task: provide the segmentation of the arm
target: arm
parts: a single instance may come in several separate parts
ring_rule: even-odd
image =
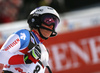
[[[5,64],[10,64],[8,63],[10,58],[11,57],[16,54],[14,54],[17,50],[18,52],[18,50],[20,47],[20,40],[18,35],[14,34],[12,34],[6,41],[2,47],[0,51],[0,57],[1,55],[0,59],[0,63]]]
[[[25,38],[22,37],[22,36],[20,36],[20,33],[17,34],[13,34],[7,39],[7,41],[4,43],[3,47],[1,48],[0,55],[1,57],[0,57],[0,63],[2,63],[2,64],[10,64],[10,65],[16,65],[16,64],[27,64],[29,62],[31,63],[32,62],[36,63],[38,60],[35,59],[29,54],[26,55],[26,54],[23,54],[23,55],[21,54],[20,56],[19,54],[15,54],[16,52],[18,52],[21,47],[24,48],[21,45],[23,45],[24,44],[27,46],[26,44],[28,43],[25,44],[25,40],[24,40]],[[24,41],[22,42],[22,40]],[[27,56],[28,58],[26,58]],[[28,39],[26,38],[26,39]],[[25,47],[25,46],[24,46]],[[31,61],[32,60],[32,61]]]
[[[44,66],[48,69],[49,73],[52,73],[51,69],[50,69],[48,61],[49,61],[49,56],[48,52],[46,48],[43,44],[39,44],[39,45],[41,49],[41,56],[40,60]]]
[[[0,57],[1,55],[0,59],[0,63],[5,64],[13,65],[22,64],[28,64],[33,62],[35,63],[40,60],[37,60],[29,54],[25,55],[16,55],[12,53],[11,53],[8,51],[0,51]],[[28,58],[27,59],[27,57],[28,57]],[[25,58],[26,58],[26,59],[25,60]]]

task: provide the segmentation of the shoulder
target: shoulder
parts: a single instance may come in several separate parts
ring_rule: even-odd
[[[21,45],[28,44],[30,39],[30,32],[29,31],[25,29],[22,29],[18,31],[14,33],[14,34],[18,35],[21,43]]]
[[[30,36],[30,35],[29,31],[25,29],[22,29],[18,31],[13,34],[17,34],[18,35],[20,39],[25,40],[29,38]]]
[[[23,35],[29,35],[29,31],[25,29],[20,29],[22,30],[19,30],[13,34],[16,34],[20,36]]]

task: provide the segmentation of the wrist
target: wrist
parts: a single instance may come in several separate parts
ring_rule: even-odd
[[[31,54],[26,54],[28,55],[28,59],[32,61],[34,63],[38,62],[39,60],[34,58],[34,56],[33,58]]]
[[[29,58],[29,56],[25,54],[24,57],[24,63],[27,64],[31,64],[32,62]]]

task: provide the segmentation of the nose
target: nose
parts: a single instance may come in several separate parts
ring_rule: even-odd
[[[49,29],[53,29],[53,25],[51,25],[50,24]]]
[[[53,25],[48,26],[44,24],[41,25],[47,28],[52,30],[53,29]]]

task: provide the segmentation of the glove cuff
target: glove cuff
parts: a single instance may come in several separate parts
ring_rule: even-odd
[[[24,55],[24,58],[25,64],[31,64],[33,62],[29,59],[27,58],[29,58],[28,55]]]
[[[31,56],[33,55],[30,54],[26,54],[28,55],[28,59],[32,61],[34,63],[38,62],[40,60],[38,60]]]

